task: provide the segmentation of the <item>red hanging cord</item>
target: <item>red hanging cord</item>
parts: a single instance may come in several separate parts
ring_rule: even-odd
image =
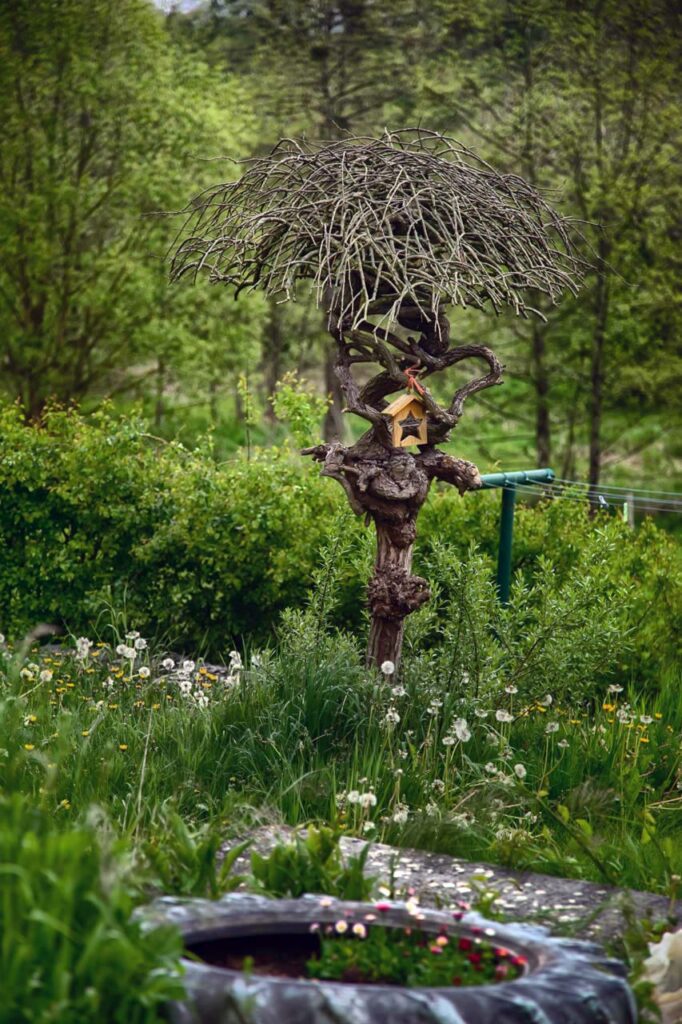
[[[407,368],[404,372],[407,379],[407,386],[409,390],[415,390],[421,395],[425,394],[425,390],[414,374],[420,370],[419,364],[415,364],[414,366]]]

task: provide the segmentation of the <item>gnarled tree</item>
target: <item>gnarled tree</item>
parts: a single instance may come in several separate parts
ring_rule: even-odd
[[[241,289],[259,287],[284,299],[294,298],[297,281],[311,280],[328,314],[328,326],[338,348],[336,371],[350,411],[371,425],[355,445],[323,444],[302,451],[323,464],[322,473],[342,484],[353,510],[375,524],[378,539],[375,569],[368,593],[372,620],[367,663],[399,662],[405,617],[430,598],[426,580],[410,574],[417,516],[434,478],[455,485],[461,493],[481,485],[476,466],[438,450],[460,419],[466,398],[501,381],[502,366],[489,347],[452,344],[446,306],[491,307],[496,314],[509,305],[520,316],[543,315],[525,303],[524,295],[542,293],[555,303],[565,290],[576,291],[583,268],[571,245],[571,227],[523,177],[499,173],[463,147],[437,133],[414,129],[387,133],[378,139],[354,137],[330,143],[307,144],[285,139],[267,157],[248,160],[240,180],[213,187],[193,200],[172,262],[172,277],[208,271],[211,280]],[[393,445],[386,398],[407,387],[416,390],[427,414],[428,438],[415,455]],[[471,357],[484,361],[487,370],[458,389],[448,406],[439,405],[425,383],[432,375]],[[361,364],[373,364],[379,369],[362,384],[354,375]]]

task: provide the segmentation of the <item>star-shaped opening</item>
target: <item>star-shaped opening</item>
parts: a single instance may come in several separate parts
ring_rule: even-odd
[[[419,440],[419,431],[422,421],[421,419],[417,419],[411,413],[404,419],[399,421],[399,426],[401,427],[403,440],[410,436],[414,436],[416,440]]]

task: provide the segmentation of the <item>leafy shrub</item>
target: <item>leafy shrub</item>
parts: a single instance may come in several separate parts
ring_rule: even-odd
[[[242,636],[259,643],[270,636],[285,607],[304,607],[316,578],[318,597],[335,624],[358,631],[364,626],[364,589],[371,559],[372,534],[349,510],[337,483],[320,478],[316,469],[288,449],[257,450],[252,456],[217,466],[206,449],[193,451],[149,437],[142,423],[105,412],[87,422],[73,412],[52,411],[41,429],[25,426],[15,408],[0,411],[0,629],[16,636],[42,621],[60,623],[76,633],[90,630],[105,606],[123,608],[136,626],[188,650],[202,649],[217,656]],[[517,508],[513,568],[538,607],[550,591],[558,601],[562,588],[581,589],[584,610],[593,595],[592,620],[596,624],[606,601],[623,637],[615,667],[653,682],[679,655],[682,583],[679,552],[671,538],[648,522],[632,532],[621,521],[605,517],[590,518],[579,503],[555,501]],[[467,613],[457,592],[474,544],[482,559],[476,566],[482,582],[492,582],[498,542],[499,497],[492,493],[468,494],[463,500],[450,489],[434,489],[421,515],[414,569],[431,577],[441,596],[421,618],[424,640],[436,637],[429,615],[437,607],[466,620]],[[489,587],[483,618],[497,614],[493,591]],[[457,571],[433,573],[436,562]],[[600,647],[595,639],[589,649],[598,660]],[[602,679],[599,660],[590,669]]]
[[[83,827],[64,832],[57,829],[48,814],[30,805],[22,794],[0,797],[0,878],[2,999],[0,1005],[0,1023],[5,1024],[39,1021],[43,1024],[83,1024],[88,1021],[125,1021],[131,1024],[149,1024],[160,1020],[161,1003],[182,995],[179,960],[182,948],[179,932],[168,928],[146,931],[130,917],[134,904],[124,871],[125,854],[114,846],[106,857],[101,851],[94,830]]]
[[[304,839],[296,834],[293,843],[278,843],[269,854],[263,855],[256,852],[251,853],[251,866],[256,887],[273,897],[299,897],[307,893],[325,894],[341,899],[363,901],[370,897],[375,879],[364,876],[364,868],[370,848],[368,843],[359,855],[350,857],[344,863],[339,844],[340,835],[332,829],[324,826],[317,828],[310,826]]]

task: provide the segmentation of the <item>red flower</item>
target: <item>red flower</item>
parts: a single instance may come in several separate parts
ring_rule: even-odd
[[[467,959],[474,965],[480,964],[481,960],[481,954],[477,952],[473,952],[468,955]]]
[[[465,952],[471,950],[473,945],[472,941],[464,936],[459,939],[458,947],[461,951]]]

